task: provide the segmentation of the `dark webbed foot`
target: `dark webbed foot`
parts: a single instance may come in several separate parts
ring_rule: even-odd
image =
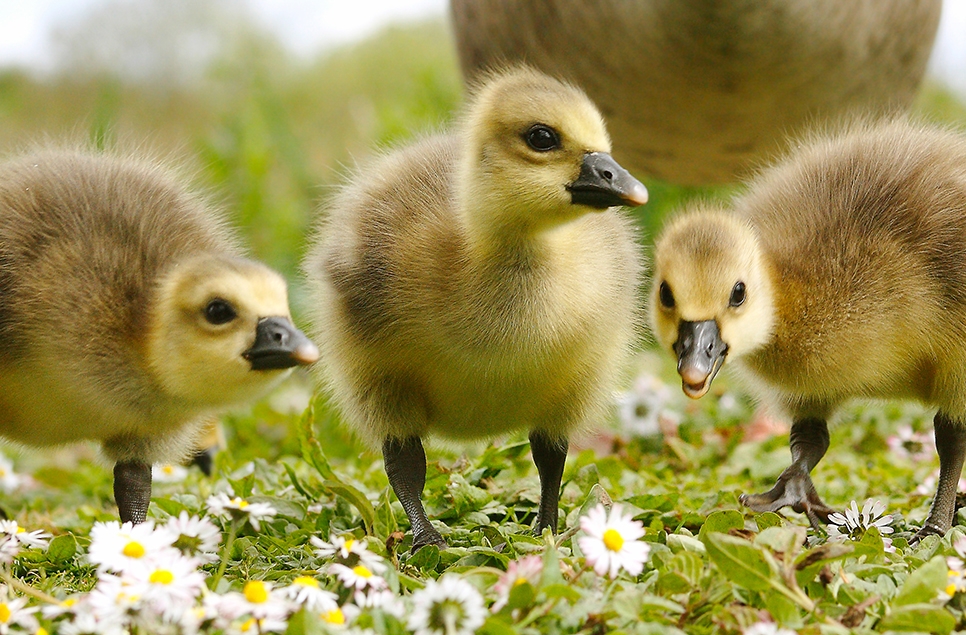
[[[152,483],[151,465],[136,461],[117,462],[114,468],[114,493],[121,522],[141,523],[145,521],[151,495]]]
[[[787,505],[797,512],[805,513],[814,529],[821,530],[821,525],[828,522],[828,516],[836,511],[824,504],[818,495],[809,476],[811,471],[824,455],[829,445],[829,436],[825,419],[797,419],[793,424],[790,434],[790,446],[793,462],[779,477],[774,487],[770,490],[760,494],[739,496],[740,503],[756,511],[776,511]]]
[[[780,475],[775,486],[767,492],[756,494],[743,494],[738,498],[741,503],[752,510],[762,512],[769,511],[773,512],[790,505],[794,511],[806,514],[810,524],[815,530],[820,530],[822,524],[828,522],[828,516],[836,511],[828,506],[820,499],[808,474],[800,464],[793,464]]]
[[[383,444],[384,464],[391,487],[402,505],[412,526],[414,551],[423,546],[434,544],[442,548],[446,548],[446,543],[438,531],[433,527],[428,519],[421,501],[421,495],[425,485],[426,465],[425,453],[419,437],[409,437],[405,439],[387,438]]]
[[[966,426],[961,422],[955,420],[940,411],[934,418],[934,432],[937,450],[940,461],[940,473],[935,497],[929,515],[913,541],[917,542],[929,535],[944,535],[952,525],[955,514],[955,500],[958,483],[966,455]]]
[[[537,468],[541,485],[541,494],[540,505],[536,525],[536,535],[542,534],[544,529],[549,527],[554,534],[557,530],[560,487],[568,449],[568,443],[566,439],[554,439],[539,431],[532,431],[529,436],[532,457]]]

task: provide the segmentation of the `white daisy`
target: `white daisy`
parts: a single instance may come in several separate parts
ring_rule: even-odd
[[[194,557],[203,562],[215,562],[218,558],[217,550],[221,542],[221,530],[206,518],[195,516],[190,516],[184,509],[177,518],[171,517],[161,528],[170,534],[173,546],[180,550],[185,555]]]
[[[71,620],[57,623],[57,635],[128,635],[130,631],[124,623],[117,620],[96,615],[92,612],[78,612],[72,616]]]
[[[0,534],[0,564],[7,565],[12,564],[14,559],[19,555],[20,549],[20,542],[15,538],[7,534]]]
[[[9,493],[17,491],[22,487],[24,481],[23,477],[19,475],[14,471],[13,464],[6,456],[0,454],[0,487],[5,493]]]
[[[587,534],[578,540],[578,544],[587,561],[598,575],[608,575],[612,578],[616,577],[620,569],[624,569],[634,577],[640,574],[649,555],[650,545],[638,540],[645,534],[642,523],[633,520],[631,516],[623,517],[621,504],[613,504],[609,517],[603,504],[599,504],[580,519],[580,527]]]
[[[859,541],[870,527],[876,527],[881,535],[886,552],[895,552],[891,539],[886,537],[895,530],[890,526],[893,519],[891,515],[882,515],[887,507],[878,500],[868,499],[860,512],[855,500],[851,501],[850,507],[846,509],[845,514],[835,512],[829,515],[828,538],[829,542],[843,542],[847,540]]]
[[[287,622],[283,619],[261,618],[250,617],[245,619],[234,622],[225,629],[225,635],[261,635],[264,633],[279,633],[284,632],[287,628]]]
[[[769,622],[758,622],[743,629],[742,632],[743,635],[795,635],[795,631],[778,627],[776,624]]]
[[[280,590],[283,597],[300,606],[305,606],[307,610],[323,612],[338,608],[337,596],[332,592],[322,589],[317,579],[309,576],[300,576],[295,578],[289,586]]]
[[[384,578],[379,575],[380,571],[368,567],[360,562],[360,563],[352,567],[337,563],[330,565],[329,572],[338,576],[342,583],[348,587],[358,589],[363,589],[368,588],[379,589],[386,588],[387,584]],[[384,565],[380,565],[384,571]]]
[[[898,427],[895,435],[889,436],[886,440],[888,447],[899,457],[915,462],[919,462],[929,460],[936,455],[936,449],[934,435],[927,432],[915,432],[909,424],[903,424]]]
[[[28,532],[24,528],[19,526],[15,520],[0,520],[0,534],[4,534],[12,538],[22,545],[33,548],[46,548],[52,535],[41,530],[36,530]]]
[[[169,621],[175,621],[194,604],[196,598],[203,592],[205,577],[197,568],[197,561],[180,555],[162,562],[150,561],[129,568],[125,574],[135,592],[141,599],[142,603],[154,613]]]
[[[657,376],[649,374],[643,374],[636,379],[631,389],[617,396],[618,412],[623,429],[638,436],[649,437],[661,435],[660,419],[665,409],[674,397],[674,391]]]
[[[158,530],[151,521],[135,524],[128,522],[122,525],[116,521],[94,523],[90,534],[91,542],[87,558],[97,566],[99,571],[123,571],[129,567],[148,560],[163,562],[174,557],[180,557],[180,552],[173,548],[170,532]]]
[[[412,594],[413,609],[407,622],[407,627],[417,635],[470,635],[485,622],[487,613],[482,596],[469,582],[450,574],[442,576],[438,581],[428,580],[426,587]]]
[[[15,630],[37,631],[39,624],[34,614],[38,609],[35,607],[26,608],[27,599],[22,597],[10,600],[4,597],[0,598],[0,634],[5,635],[10,632],[12,626],[20,627]]]
[[[367,591],[356,590],[353,597],[354,604],[361,609],[371,608],[381,610],[402,620],[405,613],[405,608],[402,603],[400,598],[389,589],[375,590],[377,589],[370,589]]]
[[[345,537],[331,534],[329,543],[315,536],[310,538],[310,543],[316,547],[315,554],[322,558],[331,558],[337,554],[344,560],[349,559],[351,554],[361,554],[367,551],[367,544],[366,540],[359,540],[351,536]]]
[[[160,483],[172,483],[184,481],[187,477],[189,472],[184,466],[172,464],[156,464],[152,466],[152,481]]]
[[[273,588],[271,583],[259,580],[251,580],[245,584],[242,593],[232,592],[223,595],[219,610],[225,615],[249,616],[259,620],[266,620],[270,622],[285,621],[289,613],[289,603],[281,593]]]
[[[207,502],[209,512],[215,515],[238,520],[247,519],[256,531],[260,531],[260,521],[269,520],[277,514],[277,509],[266,503],[251,503],[240,497],[233,496],[223,493],[219,493],[208,497]]]
[[[498,612],[508,603],[511,589],[525,583],[536,585],[541,577],[543,569],[543,559],[537,555],[530,555],[510,562],[506,571],[493,586],[493,590],[497,595],[497,599],[491,608],[494,613]]]

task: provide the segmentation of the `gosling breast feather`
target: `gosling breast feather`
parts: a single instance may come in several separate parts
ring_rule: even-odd
[[[827,416],[847,398],[912,398],[937,407],[935,430],[941,465],[940,486],[922,533],[945,533],[953,519],[955,490],[966,452],[966,196],[966,138],[955,132],[897,120],[875,124],[860,124],[842,134],[813,139],[761,175],[734,203],[735,213],[704,210],[675,219],[657,243],[651,314],[660,343],[676,353],[685,392],[696,397],[704,393],[724,359],[733,359],[753,384],[794,416],[791,438],[793,463],[770,492],[743,497],[743,503],[757,510],[774,510],[786,505],[807,513],[814,525],[832,511],[818,498],[808,474],[828,448]]]
[[[609,156],[610,145],[599,112],[580,91],[533,71],[518,69],[490,75],[476,91],[454,132],[426,138],[378,158],[358,173],[331,202],[305,265],[313,293],[314,326],[324,362],[317,367],[346,418],[364,438],[382,445],[390,480],[413,525],[415,545],[444,542],[426,518],[420,500],[426,464],[420,438],[429,434],[458,439],[487,437],[521,429],[529,430],[544,495],[537,527],[556,527],[559,485],[569,433],[601,416],[638,332],[637,289],[641,258],[632,223],[610,206],[644,203],[647,191]]]
[[[151,489],[150,464],[182,459],[208,416],[260,394],[283,376],[291,366],[315,360],[318,350],[290,321],[285,281],[265,266],[244,258],[227,228],[200,198],[190,193],[160,164],[131,158],[52,148],[0,163],[0,436],[28,445],[48,446],[86,439],[100,441],[107,456],[115,462],[115,492],[122,520],[140,522],[145,517]]]

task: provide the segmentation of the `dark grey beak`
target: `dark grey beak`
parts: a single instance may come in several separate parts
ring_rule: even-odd
[[[285,317],[266,317],[258,320],[254,344],[241,355],[250,362],[252,370],[267,370],[284,369],[299,365],[311,364],[319,358],[319,349]]]
[[[697,322],[683,321],[679,324],[679,336],[673,347],[674,351],[678,358],[677,370],[682,379],[682,388],[686,395],[694,399],[701,397],[709,390],[712,381],[724,362],[728,351],[728,346],[721,340],[718,326],[715,319]]]
[[[585,153],[578,178],[566,187],[571,194],[573,204],[579,204],[601,209],[622,205],[636,206],[645,204],[649,198],[646,187],[615,161],[610,154],[602,152]]]

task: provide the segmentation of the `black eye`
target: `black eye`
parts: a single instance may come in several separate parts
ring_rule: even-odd
[[[535,124],[528,129],[524,135],[524,139],[530,148],[539,152],[545,152],[560,147],[560,140],[556,131],[552,128],[543,124]]]
[[[237,315],[235,310],[231,304],[224,299],[216,298],[208,302],[204,309],[205,320],[214,325],[220,325],[225,324],[233,320]]]
[[[662,281],[659,288],[659,295],[661,303],[665,308],[673,308],[675,305],[675,300],[670,288],[667,283]]]
[[[745,301],[746,293],[745,283],[739,281],[734,286],[729,301],[729,306],[734,307],[738,307]]]

